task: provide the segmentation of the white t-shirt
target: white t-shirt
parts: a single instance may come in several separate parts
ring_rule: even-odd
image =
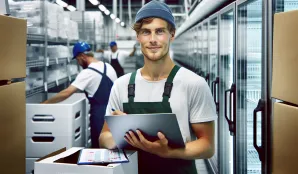
[[[98,88],[102,78],[102,75],[97,72],[96,72],[93,70],[87,69],[83,69],[78,75],[75,80],[71,85],[77,88],[82,91],[84,91],[85,90],[88,94],[89,97],[93,97]],[[106,73],[109,78],[114,82],[117,78],[116,72],[110,64],[106,63]],[[97,63],[92,63],[87,67],[91,67],[101,72],[104,72],[104,66],[103,62],[95,62]]]
[[[180,68],[175,77],[173,81],[173,86],[169,100],[172,112],[176,114],[178,122],[184,141],[187,142],[191,140],[195,140],[195,137],[190,126],[190,123],[196,123],[212,121],[217,119],[216,109],[215,106],[210,89],[205,80],[205,79],[190,71],[184,68]],[[140,68],[137,72],[135,82],[135,95],[134,102],[161,102],[163,98],[162,97],[164,91],[164,87],[166,79],[158,81],[149,81],[141,77]],[[123,76],[116,80],[112,88],[109,101],[106,112],[106,115],[111,115],[111,110],[112,108],[123,111],[123,103],[128,103],[128,86],[131,73]]]
[[[125,60],[128,56],[129,58],[130,53],[125,51],[120,50],[122,51],[120,51],[118,50],[114,53],[110,51],[105,51],[103,57],[104,55],[104,59],[105,58],[111,62],[111,58],[114,59],[116,59],[117,58],[117,54],[118,54],[118,60],[120,65],[123,66],[125,62]]]

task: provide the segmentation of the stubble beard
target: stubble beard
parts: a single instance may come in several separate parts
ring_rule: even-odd
[[[143,54],[145,59],[152,61],[157,61],[165,59],[166,55],[167,56],[169,52],[169,46],[167,52],[163,55],[159,56],[161,57],[156,57],[155,59],[156,54],[155,56],[156,53],[153,54],[153,56],[149,56],[149,55],[143,52],[143,50],[141,50],[142,54]]]

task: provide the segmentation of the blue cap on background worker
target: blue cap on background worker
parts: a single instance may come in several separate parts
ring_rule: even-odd
[[[75,57],[77,56],[81,53],[87,52],[88,50],[88,52],[92,50],[91,49],[90,45],[85,42],[78,42],[74,45],[73,50],[73,59],[77,58]]]

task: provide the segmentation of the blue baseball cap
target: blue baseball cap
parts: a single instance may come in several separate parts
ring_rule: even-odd
[[[110,45],[109,43],[110,47],[112,47],[116,45],[118,44],[114,41],[112,41],[111,43],[110,41]]]
[[[170,23],[176,29],[174,17],[171,10],[168,6],[168,5],[162,2],[156,1],[157,0],[152,0],[143,6],[137,13],[135,19],[135,23],[145,18],[154,17],[160,18]]]
[[[91,51],[91,49],[90,45],[85,42],[78,42],[74,45],[73,50],[73,59],[74,59],[81,53],[88,52],[86,51]]]

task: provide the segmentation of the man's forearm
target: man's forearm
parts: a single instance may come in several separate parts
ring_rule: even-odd
[[[100,147],[110,149],[114,149],[116,148],[116,144],[112,136],[111,132],[107,131],[102,133],[101,132],[99,139],[99,143]]]
[[[189,160],[198,159],[205,159],[210,158],[213,156],[214,152],[214,148],[209,142],[209,141],[203,138],[200,138],[200,139],[187,143],[185,148],[183,150],[182,148],[178,149],[174,149],[169,152],[169,158],[173,158]]]
[[[62,92],[60,93],[59,93],[53,97],[49,99],[42,103],[46,104],[57,103],[58,103],[68,98],[68,95]]]

